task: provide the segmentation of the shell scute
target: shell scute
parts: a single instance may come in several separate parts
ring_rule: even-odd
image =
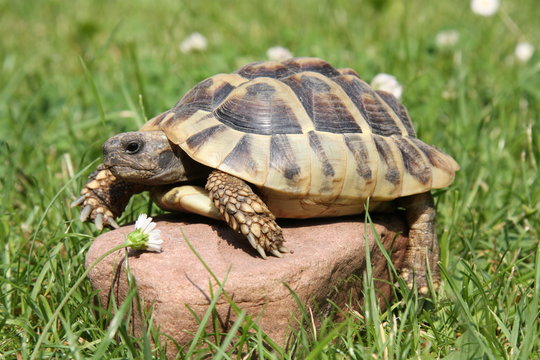
[[[381,97],[366,83],[357,77],[350,75],[342,75],[331,79],[341,86],[347,95],[352,101],[367,123],[369,127],[369,132],[375,134],[384,136],[399,135],[408,135],[404,125],[402,125],[402,121],[389,104]]]
[[[260,77],[280,78],[289,76],[294,74],[293,73],[290,68],[283,64],[279,62],[271,61],[266,62],[259,62],[248,64],[239,69],[236,73],[248,79],[254,79]]]
[[[368,120],[374,134],[385,136],[390,136],[396,134],[401,134],[401,133],[397,120],[391,116],[377,96],[369,93],[365,93],[361,95],[362,104]]]
[[[414,137],[417,136],[414,129],[409,115],[406,109],[398,100],[395,96],[387,92],[378,90],[375,92],[385,101],[387,105],[391,107],[394,112],[398,115],[402,125],[406,130],[406,135]]]
[[[174,120],[169,121],[185,121],[198,111],[210,112],[224,100],[230,93],[234,91],[239,84],[245,81],[243,78],[235,78],[232,76],[224,76],[224,74],[220,74],[203,81],[190,90],[186,95],[179,100],[172,110],[175,112]]]
[[[344,160],[347,164],[347,174],[343,182],[343,188],[340,195],[345,198],[357,198],[359,193],[365,198],[372,196],[376,187],[379,174],[379,159],[374,141],[371,135],[367,134],[343,134],[343,140],[347,149],[343,155]]]
[[[345,145],[341,134],[336,134],[327,132],[311,131],[306,135],[309,148],[303,151],[308,153],[311,159],[310,170],[309,174],[310,178],[308,198],[312,198],[315,202],[322,202],[330,204],[340,197],[343,190],[344,180],[347,176],[348,163],[344,159],[344,155],[346,151]]]
[[[274,169],[281,174],[285,178],[290,181],[294,181],[300,174],[301,170],[297,162],[296,156],[286,135],[282,134],[273,134],[270,143],[270,162],[269,164],[270,168]]]
[[[340,74],[341,75],[349,75],[354,76],[358,78],[360,78],[359,74],[353,69],[349,68],[340,68],[342,69],[338,69],[338,71]]]
[[[186,142],[187,145],[191,151],[195,152],[203,145],[209,141],[211,141],[213,137],[218,135],[226,131],[226,126],[222,124],[217,124],[219,125],[214,125],[210,127],[205,128],[187,137]]]
[[[251,133],[267,135],[278,134],[289,134],[302,133],[302,130],[293,111],[286,100],[278,90],[272,83],[264,82],[256,82],[252,84],[248,83],[236,92],[232,94],[213,111],[214,116],[222,123],[236,130]]]
[[[244,135],[237,143],[232,150],[223,161],[221,165],[228,167],[232,169],[236,172],[245,171],[252,173],[256,172],[257,168],[257,164],[253,159],[253,153],[252,148],[254,145],[252,140],[249,135]]]
[[[413,187],[423,187],[427,189],[431,188],[431,167],[429,163],[422,153],[416,148],[412,142],[408,141],[406,137],[397,137],[396,135],[393,139],[401,153],[405,172],[405,176],[410,176],[420,184],[411,186]]]
[[[322,165],[323,174],[327,177],[334,177],[335,173],[334,169],[322,144],[320,139],[316,132],[310,131],[308,134],[309,143],[312,150],[318,161]]]
[[[374,176],[374,170],[369,166],[370,160],[370,152],[368,147],[363,140],[358,134],[344,134],[344,141],[355,162],[355,168],[357,175],[363,179],[367,182],[373,180]]]
[[[305,111],[313,123],[315,130],[336,133],[358,133],[362,132],[361,128],[342,97],[336,90],[336,86],[327,78],[317,73],[307,72],[289,77],[281,80],[292,89],[302,104]]]
[[[377,185],[372,196],[377,199],[382,198],[382,199],[387,198],[389,199],[399,197],[402,189],[402,162],[400,154],[394,143],[387,138],[379,135],[372,135],[374,142],[378,159],[378,170]]]
[[[294,73],[309,72],[314,72],[319,73],[327,77],[332,77],[339,76],[340,72],[327,62],[323,60],[316,58],[295,58],[287,60],[282,63]]]

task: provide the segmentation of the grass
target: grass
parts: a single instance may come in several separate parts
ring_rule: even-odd
[[[77,222],[77,211],[69,208],[87,174],[99,161],[101,143],[112,134],[138,128],[147,118],[171,107],[179,97],[197,82],[217,72],[230,72],[246,62],[264,59],[266,49],[277,44],[288,47],[295,55],[323,57],[338,67],[354,67],[367,81],[380,72],[393,73],[404,87],[403,98],[421,138],[451,153],[463,167],[451,188],[436,192],[442,270],[445,281],[440,291],[428,302],[405,292],[391,309],[380,313],[372,303],[361,313],[348,313],[340,326],[330,316],[315,333],[300,329],[287,349],[271,343],[248,316],[236,322],[230,334],[203,331],[180,352],[192,358],[297,358],[338,359],[346,358],[423,359],[540,359],[540,248],[540,184],[538,178],[540,131],[540,37],[536,0],[502,1],[500,12],[488,18],[472,14],[468,1],[309,0],[256,2],[162,1],[157,5],[150,1],[1,1],[0,85],[0,358],[153,358],[165,358],[165,348],[151,322],[151,311],[142,337],[132,336],[124,318],[130,315],[131,302],[117,304],[117,315],[94,304],[95,292],[86,280],[69,293],[84,271],[84,256],[93,238],[98,234],[92,226]],[[194,30],[206,35],[210,46],[205,52],[181,54],[178,44]],[[537,47],[537,53],[525,65],[512,60],[515,44],[525,39]],[[441,51],[434,42],[437,32],[454,28],[461,34],[457,46]],[[133,200],[121,221],[129,221],[149,207],[146,197]],[[70,295],[56,319],[52,317],[66,296]],[[137,303],[136,290],[128,298]],[[50,331],[42,333],[51,320]]]

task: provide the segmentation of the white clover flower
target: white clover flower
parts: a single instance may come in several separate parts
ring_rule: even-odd
[[[144,250],[148,251],[161,252],[161,245],[163,241],[160,236],[160,230],[155,229],[156,223],[152,222],[152,218],[147,216],[146,214],[140,214],[135,224],[135,230],[131,232],[127,235],[126,242],[131,248],[138,250]]]
[[[180,45],[180,49],[182,53],[187,53],[195,51],[203,51],[207,49],[207,41],[205,37],[201,34],[195,31],[182,41]]]
[[[394,76],[384,73],[379,73],[373,78],[371,82],[371,86],[376,90],[380,90],[388,92],[395,96],[396,98],[400,99],[402,94],[403,89],[402,87]]]
[[[518,43],[515,49],[515,56],[517,60],[523,63],[524,63],[528,62],[531,58],[535,50],[532,44],[531,44],[527,42],[521,42],[519,43]]]
[[[471,3],[471,9],[475,14],[488,17],[494,15],[497,11],[499,7],[499,0],[472,0]]]
[[[278,61],[283,61],[289,59],[293,57],[293,54],[286,48],[279,46],[275,46],[270,48],[269,48],[266,53],[269,60]]]
[[[450,48],[454,46],[458,43],[460,35],[458,31],[454,30],[447,30],[439,32],[436,36],[435,41],[437,47],[441,49],[445,49]]]

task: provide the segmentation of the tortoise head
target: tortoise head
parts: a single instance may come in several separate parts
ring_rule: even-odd
[[[118,178],[128,182],[151,185],[159,185],[192,180],[203,177],[207,174],[203,170],[204,166],[195,162],[178,146],[170,141],[162,131],[123,132],[108,139],[103,145],[103,155],[104,165]]]

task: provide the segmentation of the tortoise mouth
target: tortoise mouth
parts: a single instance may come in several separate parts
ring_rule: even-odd
[[[128,165],[108,164],[104,164],[113,174],[116,177],[123,180],[128,181],[143,183],[146,181],[152,181],[155,176],[159,175],[152,169],[148,169],[131,165],[127,166]]]

